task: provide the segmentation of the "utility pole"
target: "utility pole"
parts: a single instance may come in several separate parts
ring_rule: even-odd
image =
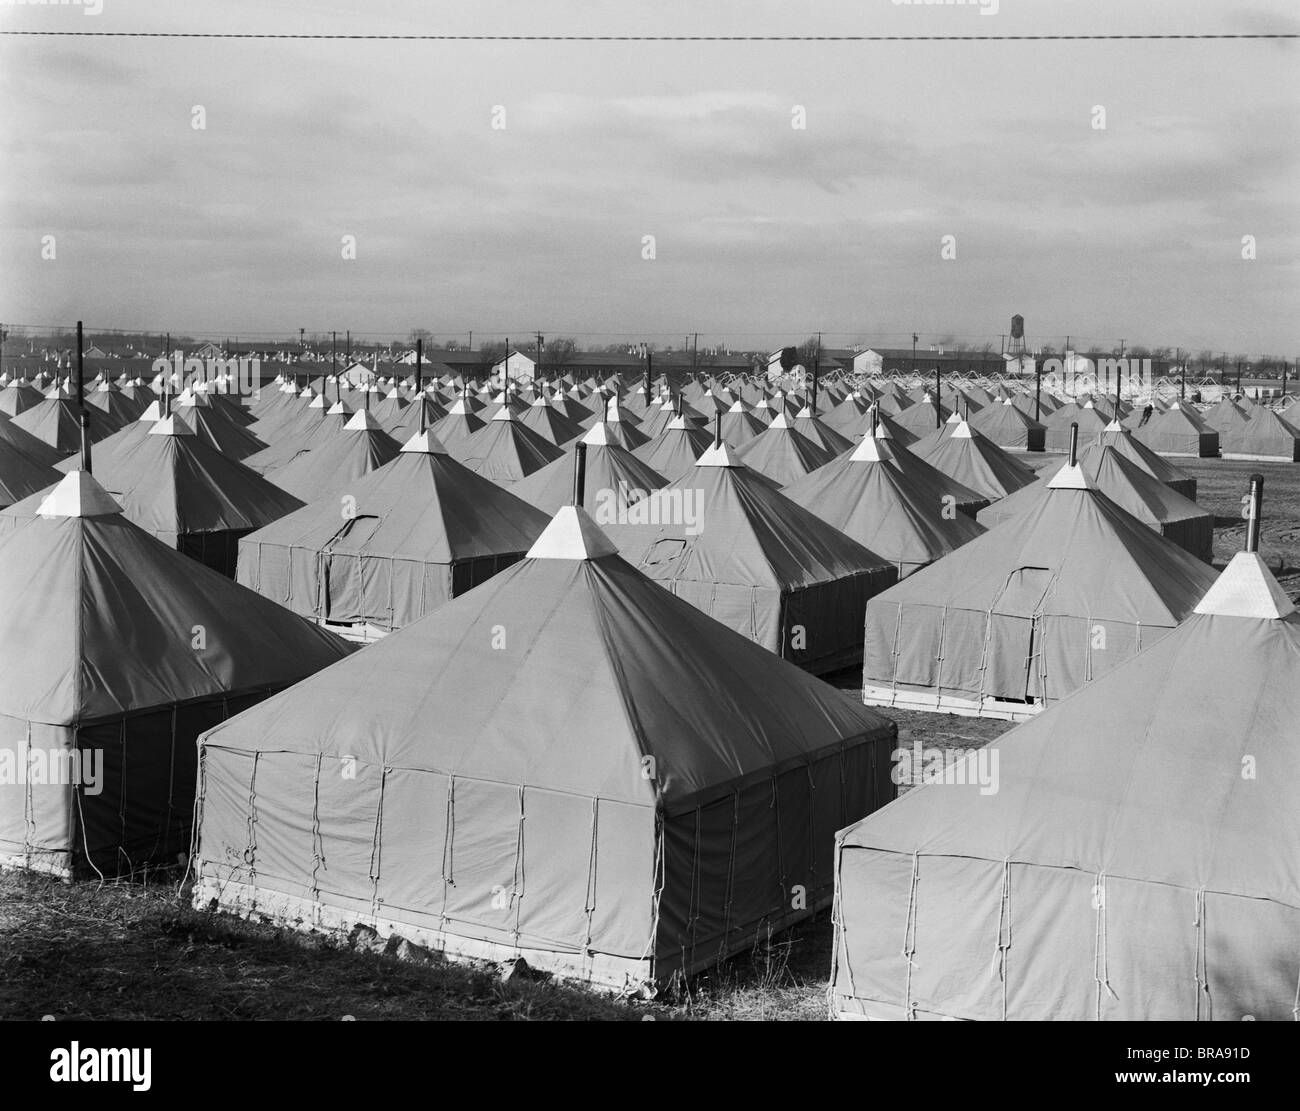
[[[916,333],[912,333],[912,351],[910,372],[914,375],[916,371],[916,349],[919,337]]]
[[[536,372],[534,376],[534,383],[538,381],[542,372],[542,351],[543,337],[539,330],[536,336],[537,346],[537,365]]]
[[[1185,387],[1186,365],[1181,356],[1181,348],[1176,348],[1176,359],[1180,368],[1180,401],[1185,400]]]

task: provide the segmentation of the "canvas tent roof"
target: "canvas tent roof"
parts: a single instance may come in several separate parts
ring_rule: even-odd
[[[0,538],[0,647],[5,674],[23,673],[24,682],[0,684],[0,717],[62,725],[193,699],[290,682],[347,654],[348,648],[336,638],[166,547],[128,521],[93,476],[78,470],[64,477],[39,514]],[[193,648],[195,626],[204,628],[206,648]],[[131,651],[123,651],[123,636],[129,636]]]
[[[1190,406],[1175,402],[1163,413],[1153,417],[1149,422],[1134,432],[1135,437],[1156,452],[1167,455],[1199,457],[1211,457],[1219,454],[1219,433],[1207,426]]]
[[[784,414],[778,414],[762,432],[737,449],[736,457],[747,466],[764,475],[780,487],[788,484],[830,461],[832,454],[796,430]]]
[[[1064,467],[1052,480],[1047,498],[871,600],[867,608],[864,680],[868,701],[972,714],[1014,717],[1035,713],[1045,702],[1061,699],[1094,677],[1113,668],[1184,620],[1215,579],[1210,567],[1162,537],[1095,490],[1080,467]]]
[[[325,497],[242,539],[237,581],[302,615],[339,624],[370,624],[386,629],[402,627],[522,556],[546,524],[546,515],[454,460],[431,433],[413,436],[390,464],[356,479],[347,491],[355,503],[355,516],[343,517],[338,497]]]
[[[357,411],[345,426],[342,432],[316,447],[303,451],[285,465],[267,472],[268,479],[303,503],[314,501],[327,495],[343,491],[361,477],[391,462],[400,450],[400,444],[383,430],[376,419],[363,411]]]
[[[312,903],[340,928],[370,912],[378,884],[383,932],[430,939],[453,954],[492,955],[505,948],[540,967],[616,986],[663,980],[675,971],[693,971],[748,943],[760,917],[788,920],[787,875],[807,884],[807,909],[826,904],[833,825],[844,810],[868,812],[883,799],[893,725],[749,643],[632,570],[580,508],[561,509],[522,562],[322,676],[209,732],[202,740],[205,772],[197,899],[215,897],[230,910],[258,907],[291,918]],[[317,884],[308,843],[312,812],[319,813],[325,864]],[[248,853],[249,806],[258,809],[258,846]],[[356,768],[351,780],[331,772],[345,758]],[[247,772],[255,752],[261,769],[251,790]],[[776,797],[787,821],[770,820]],[[655,860],[667,861],[657,885]]]
[[[1079,465],[1093,485],[1124,510],[1206,563],[1212,561],[1214,516],[1152,476],[1138,464],[1107,445],[1096,446],[1079,458]],[[1049,467],[1040,473],[1037,481],[982,510],[977,517],[981,524],[991,528],[1017,515],[1049,495],[1049,483],[1060,468]]]
[[[1182,625],[1136,657],[995,742],[998,764],[996,792],[970,784],[980,753],[956,766],[949,780],[923,785],[839,836],[837,955],[831,987],[833,1012],[873,1017],[1054,1020],[1293,1020],[1300,959],[1294,941],[1300,926],[1300,814],[1294,804],[1300,773],[1294,730],[1300,715],[1300,618],[1256,554],[1238,554]]]
[[[1142,467],[1163,483],[1190,500],[1195,501],[1197,490],[1197,480],[1191,475],[1169,462],[1116,422],[1112,422],[1103,431],[1085,450],[1080,440],[1080,460],[1084,461],[1093,452],[1109,446]]]
[[[931,484],[910,477],[893,465],[883,442],[866,436],[858,447],[783,489],[784,495],[898,567],[900,578],[920,569],[983,533],[983,526],[945,503],[942,493]]]
[[[1220,445],[1224,458],[1243,458],[1292,462],[1300,461],[1300,430],[1288,423],[1271,410],[1260,407],[1248,421],[1220,432]]]
[[[611,508],[636,502],[645,492],[665,486],[668,479],[613,439],[612,425],[597,423],[579,441],[586,446],[583,506],[590,513],[596,513],[601,505]],[[575,461],[572,446],[569,451],[515,485],[511,490],[515,495],[550,516],[572,501]]]
[[[916,454],[936,468],[958,481],[964,486],[993,501],[1020,489],[1034,481],[1037,472],[1009,455],[981,433],[964,421],[957,424],[950,435],[934,440],[924,448],[918,442]]]
[[[897,579],[897,571],[886,561],[781,494],[770,482],[749,469],[727,444],[707,450],[690,472],[634,505],[618,522],[599,519],[629,562],[705,612],[759,644],[810,669],[823,671],[857,661],[860,617],[866,599]],[[802,625],[804,637],[791,633]]]

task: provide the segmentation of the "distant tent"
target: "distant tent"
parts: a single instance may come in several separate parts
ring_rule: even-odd
[[[786,485],[826,464],[833,458],[832,454],[797,431],[784,413],[779,413],[761,433],[736,450],[736,457],[741,463],[765,476],[780,487]]]
[[[43,401],[43,395],[25,379],[17,379],[4,386],[0,391],[0,418],[15,416]]]
[[[363,410],[358,410],[347,422],[342,433],[309,450],[302,452],[284,466],[267,472],[266,478],[305,504],[336,493],[342,494],[361,477],[391,462],[398,454],[401,445],[384,431],[376,419]]]
[[[828,426],[806,407],[801,409],[792,423],[795,430],[802,434],[833,457],[852,450],[854,442],[846,436]]]
[[[1036,477],[1035,471],[1006,453],[989,439],[962,421],[955,426],[950,436],[931,444],[923,451],[918,443],[916,454],[936,468],[993,502],[1032,483]]]
[[[1220,433],[1220,445],[1224,458],[1288,462],[1300,462],[1300,430],[1288,423],[1271,410],[1260,407],[1248,421]]]
[[[430,432],[408,440],[392,463],[358,478],[347,491],[353,501],[344,505],[339,497],[327,496],[244,538],[239,547],[238,582],[301,615],[333,626],[350,637],[371,638],[407,625],[520,559],[545,526],[546,516],[455,461]]]
[[[182,393],[172,404],[172,415],[178,416],[203,439],[229,458],[242,461],[270,446],[244,424],[229,415],[229,406],[216,403],[212,397],[204,394]],[[147,408],[140,412],[148,412]]]
[[[860,432],[862,426],[861,419],[871,406],[871,401],[854,391],[832,407],[829,412],[821,414],[821,420],[827,426],[849,438]]]
[[[972,428],[986,437],[994,444],[1007,451],[1030,452],[1040,452],[1046,449],[1046,427],[1019,410],[1008,400],[1004,402],[993,402],[969,417],[969,422]]]
[[[44,500],[39,514],[0,539],[0,671],[22,680],[0,683],[0,768],[31,770],[34,756],[52,763],[41,774],[60,773],[60,778],[41,784],[25,775],[0,775],[0,859],[7,864],[65,875],[93,869],[115,876],[152,860],[171,862],[189,847],[198,733],[348,654],[348,645],[164,546],[125,519],[114,501],[86,471],[66,475]]]
[[[1252,414],[1241,407],[1228,396],[1224,396],[1221,400],[1201,415],[1202,421],[1209,427],[1221,433],[1243,426],[1251,420]]]
[[[299,928],[345,931],[358,922],[458,957],[525,960],[531,967],[611,988],[635,990],[693,974],[830,904],[834,830],[888,802],[895,725],[739,637],[633,571],[581,509],[563,508],[522,562],[322,676],[203,736],[194,904],[261,916]]]
[[[1166,460],[1135,437],[1118,423],[1112,422],[1080,456],[1081,460],[1086,459],[1092,451],[1098,451],[1107,446],[1113,447],[1121,454],[1138,464],[1166,485],[1190,500],[1196,501],[1197,479]]]
[[[80,449],[82,436],[76,398],[63,387],[56,387],[53,393],[9,420],[13,427],[29,433],[54,449],[62,457]],[[88,405],[86,411],[89,416],[89,436],[92,444],[104,439],[123,426],[122,422],[101,409]]]
[[[477,414],[468,399],[463,397],[452,405],[445,416],[425,427],[453,458],[460,460],[472,436],[486,426],[487,422]]]
[[[737,400],[721,417],[721,428],[723,439],[728,443],[738,447],[743,446],[764,430],[766,426],[763,421],[755,417],[743,401]]]
[[[812,672],[824,673],[856,663],[862,652],[860,620],[867,599],[897,580],[897,571],[888,562],[782,495],[767,480],[749,470],[726,443],[705,452],[692,471],[635,504],[615,522],[597,517],[628,561],[672,592],[756,643]]]
[[[927,435],[948,420],[953,414],[953,409],[941,403],[938,407],[938,417],[936,421],[936,408],[931,394],[925,393],[922,399],[892,417],[893,423],[918,439]],[[887,406],[882,400],[881,406],[887,410]]]
[[[598,421],[582,438],[581,442],[586,446],[583,506],[589,513],[614,512],[641,499],[648,491],[660,488],[667,484],[667,478],[616,441],[613,425]],[[572,502],[574,479],[574,456],[570,451],[513,486],[512,493],[550,517],[563,506]]]
[[[243,536],[301,507],[301,501],[235,460],[223,456],[175,416],[149,425],[147,433],[133,444],[94,461],[96,480],[109,491],[129,521],[175,550],[231,579],[235,577],[238,543]],[[44,494],[36,494],[12,506],[0,516],[0,534],[38,513]]]
[[[1219,433],[1207,426],[1196,411],[1184,403],[1174,402],[1168,409],[1134,432],[1135,437],[1153,450],[1164,455],[1199,457],[1211,457],[1219,455]]]
[[[1052,452],[1065,452],[1069,450],[1072,424],[1078,424],[1079,443],[1085,443],[1099,435],[1110,422],[1110,418],[1096,407],[1091,399],[1083,403],[1071,402],[1062,406],[1048,416],[1043,422],[1046,428],[1045,449]]]
[[[1294,1020],[1300,968],[1300,881],[1295,866],[1300,836],[1295,722],[1300,721],[1300,617],[1256,554],[1238,553],[1181,626],[1127,662],[978,752],[932,773],[939,777],[837,836],[835,954],[830,987],[832,1013],[842,1017],[992,1020]]]
[[[1211,568],[1137,520],[1096,490],[1080,466],[1066,467],[1051,480],[1047,498],[871,600],[866,609],[864,698],[867,703],[1007,719],[1028,716],[1120,664],[1182,621],[1215,579]]]
[[[460,460],[467,468],[507,488],[563,456],[564,450],[528,428],[504,405],[484,427],[470,437],[462,448]]]
[[[692,469],[698,459],[712,443],[712,438],[707,431],[683,417],[674,417],[654,439],[636,449],[634,454],[656,472],[669,480],[677,479]]]
[[[902,579],[982,534],[985,528],[945,501],[943,491],[898,469],[892,462],[884,441],[866,436],[857,448],[784,488],[783,494],[892,564]]]
[[[1096,488],[1117,505],[1206,564],[1212,562],[1215,516],[1158,480],[1112,446],[1096,445],[1079,457],[1079,465]],[[1048,468],[1041,472],[1037,481],[982,510],[978,516],[979,522],[990,529],[1038,504],[1050,494],[1049,483],[1060,468]]]
[[[578,421],[572,419],[560,408],[544,397],[539,396],[525,411],[519,418],[520,422],[532,431],[554,445],[563,446],[580,437],[585,431]]]

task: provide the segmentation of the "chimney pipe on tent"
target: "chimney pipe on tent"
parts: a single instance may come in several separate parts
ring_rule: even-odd
[[[81,469],[87,473],[92,473],[90,425],[90,415],[84,408],[80,411],[81,451]]]
[[[587,445],[580,441],[575,446],[575,458],[573,504],[580,507],[583,503],[585,492],[585,459]]]
[[[714,417],[714,447],[720,447],[722,443],[721,424],[721,420],[722,416],[721,411],[716,411]]]
[[[424,403],[421,379],[422,369],[422,359],[423,343],[422,338],[417,338],[417,345],[415,379],[416,393],[415,398],[420,410],[420,433],[423,434],[426,430],[426,412]]]
[[[1262,474],[1256,473],[1250,476],[1249,511],[1246,544],[1245,550],[1250,553],[1255,553],[1259,550],[1260,522],[1262,506],[1262,494],[1264,479]]]
[[[935,371],[935,398],[934,402],[935,416],[935,425],[936,429],[942,427],[943,421],[942,417],[941,388],[941,370],[940,366],[936,364]]]
[[[77,377],[76,394],[79,411],[84,411],[84,387],[83,364],[83,327],[82,322],[78,320],[76,333],[77,351]]]
[[[1069,451],[1069,467],[1077,466],[1078,456],[1077,450],[1078,446],[1078,437],[1079,427],[1077,422],[1072,422],[1071,425]]]
[[[878,434],[879,412],[879,400],[873,402],[870,409],[871,417],[871,436],[873,440],[877,438]]]

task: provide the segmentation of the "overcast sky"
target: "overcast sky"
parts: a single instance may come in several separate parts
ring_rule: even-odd
[[[356,42],[1,37],[0,42],[0,320],[229,334],[337,330],[525,335],[536,328],[594,345],[616,333],[767,348],[824,330],[831,345],[856,337],[904,347],[911,331],[997,342],[1013,312],[1024,314],[1031,344],[1064,337],[1295,356],[1300,299],[1297,41],[756,43]],[[106,0],[97,16],[74,6],[0,6],[0,28],[60,31],[163,31],[271,33],[957,35],[1300,32],[1296,0],[1000,0],[997,12],[881,1],[624,4],[535,0],[506,3]],[[956,237],[956,259],[941,259],[942,236]],[[1258,259],[1242,260],[1245,235],[1255,236]],[[343,259],[342,236],[356,236],[356,259]],[[53,235],[57,258],[42,260],[42,237]],[[1106,130],[1093,128],[1095,105],[1106,108]],[[505,107],[505,129],[493,129],[494,106]],[[194,105],[206,112],[206,129],[192,127]],[[791,127],[795,105],[804,108],[806,128]],[[644,259],[643,236],[654,236],[655,259]]]

